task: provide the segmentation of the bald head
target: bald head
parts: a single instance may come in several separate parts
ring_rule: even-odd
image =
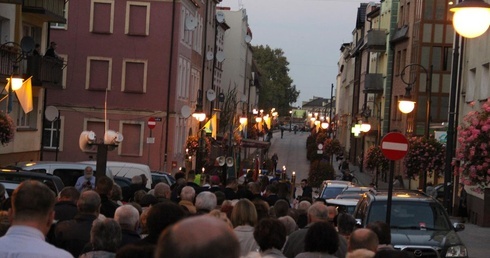
[[[156,184],[154,188],[154,196],[158,198],[163,198],[170,199],[171,191],[170,187],[168,184],[161,182],[157,184]]]
[[[379,242],[377,236],[372,230],[364,228],[354,230],[350,237],[348,245],[348,251],[350,252],[354,251],[358,249],[366,249],[371,251],[376,252],[378,247]]]
[[[101,199],[98,193],[92,190],[88,190],[83,192],[82,192],[79,199],[77,203],[77,205],[79,212],[84,213],[96,214],[96,216],[99,212],[100,207],[101,203]]]
[[[329,214],[327,206],[320,202],[316,202],[310,206],[307,213],[308,215],[308,223],[310,223],[322,221],[328,221],[329,215],[328,217]]]
[[[195,193],[195,189],[192,187],[190,186],[186,186],[182,188],[180,195],[181,200],[184,200],[192,202],[194,201]]]
[[[155,258],[177,257],[186,258],[203,258],[207,257],[224,258],[238,258],[240,255],[240,246],[235,234],[226,223],[212,216],[196,216],[181,221],[166,230],[160,237],[157,246]],[[207,232],[204,238],[202,232]],[[181,240],[186,238],[186,242]]]
[[[137,209],[133,206],[128,204],[121,206],[117,208],[115,212],[114,219],[115,220],[119,223],[122,229],[132,230],[136,230],[138,228],[139,222],[139,213]]]

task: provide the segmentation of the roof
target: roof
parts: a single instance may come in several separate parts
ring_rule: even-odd
[[[394,190],[392,196],[393,200],[399,200],[397,201],[403,200],[418,201],[429,200],[433,200],[431,197],[422,192],[414,190]],[[379,201],[383,201],[387,199],[388,193],[388,191],[371,191],[368,193],[372,193],[373,199],[375,199]]]

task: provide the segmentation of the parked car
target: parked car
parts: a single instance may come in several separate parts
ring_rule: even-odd
[[[358,199],[327,199],[326,202],[327,202],[327,206],[335,206],[337,209],[338,213],[347,213],[352,215],[353,214],[355,209],[358,202]]]
[[[38,161],[34,162],[20,162],[15,165],[18,169],[27,171],[31,171],[41,173],[49,174],[57,176],[63,181],[64,185],[69,186],[74,186],[77,180],[80,176],[84,175],[84,171],[87,166],[92,167],[95,176],[96,170],[96,166],[92,164],[82,164],[78,162],[51,161],[50,161]],[[113,178],[111,170],[107,168],[106,173],[107,177]]]
[[[169,186],[173,185],[176,181],[175,179],[170,173],[158,171],[152,171],[151,174],[152,179],[152,183],[151,188],[153,189],[155,185],[159,183],[159,182],[163,182],[169,185]]]
[[[391,229],[392,243],[395,249],[406,251],[416,257],[468,257],[467,249],[459,237],[456,232],[464,229],[464,224],[458,223],[452,224],[446,211],[440,203],[430,196],[419,191],[401,190],[395,190],[392,195],[391,218]],[[386,221],[387,199],[387,192],[368,191],[364,194],[362,199],[358,203],[354,212],[354,216],[360,225],[364,227],[373,221]]]
[[[353,186],[352,182],[347,181],[337,180],[327,180],[323,182],[322,186],[322,190],[319,197],[325,199],[335,199],[343,190],[349,186]]]
[[[10,196],[17,185],[26,180],[36,180],[41,182],[45,184],[58,195],[59,193],[65,186],[62,181],[59,177],[54,175],[34,172],[25,171],[9,170],[5,170],[0,171],[0,182],[5,185],[8,192]]]
[[[149,166],[145,164],[125,162],[107,161],[106,167],[112,171],[114,177],[118,176],[125,177],[130,179],[134,176],[144,174],[148,180],[146,187],[150,189],[152,185],[152,179],[151,172]],[[87,164],[91,165],[96,166],[96,161],[85,161],[79,163],[83,164]]]

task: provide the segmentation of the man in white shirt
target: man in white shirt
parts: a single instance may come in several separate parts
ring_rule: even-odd
[[[82,192],[84,190],[95,190],[95,178],[93,175],[93,171],[92,167],[88,166],[87,166],[84,171],[84,175],[79,177],[76,182],[75,187],[79,192]]]
[[[73,257],[69,252],[58,248],[46,242],[45,237],[49,230],[54,219],[54,205],[56,201],[55,194],[47,186],[40,182],[32,180],[28,180],[21,183],[14,192],[12,198],[12,209],[9,210],[9,214],[12,224],[5,236],[0,238],[0,257],[9,258],[14,257],[18,258],[29,257],[44,258],[53,257],[64,258]]]

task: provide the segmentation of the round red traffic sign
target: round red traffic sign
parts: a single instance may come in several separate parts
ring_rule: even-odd
[[[392,160],[399,160],[403,158],[407,154],[409,145],[407,138],[403,134],[395,132],[391,132],[384,136],[381,142],[381,149],[383,154],[387,159]]]
[[[156,125],[156,121],[154,117],[150,117],[148,120],[147,125],[149,129],[154,129]]]

